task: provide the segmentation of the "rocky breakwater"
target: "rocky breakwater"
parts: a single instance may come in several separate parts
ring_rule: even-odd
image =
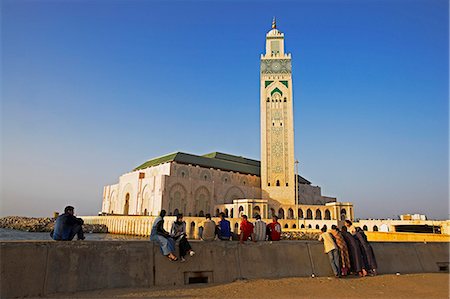
[[[51,232],[54,228],[55,218],[40,218],[28,217],[10,216],[0,218],[0,228],[5,228],[18,230],[32,232]],[[83,231],[86,233],[107,233],[108,231],[107,226],[100,224],[93,224],[95,225],[87,224],[83,224]]]

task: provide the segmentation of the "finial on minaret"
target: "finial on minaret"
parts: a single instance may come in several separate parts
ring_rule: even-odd
[[[273,29],[276,29],[276,19],[277,18],[273,17],[272,26]]]

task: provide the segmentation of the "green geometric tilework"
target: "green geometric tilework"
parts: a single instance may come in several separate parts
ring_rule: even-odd
[[[275,88],[275,89],[271,91],[271,97],[275,92],[279,92],[282,96],[283,95],[282,91],[277,88]]]
[[[274,81],[265,81],[265,87],[266,87],[272,83]]]

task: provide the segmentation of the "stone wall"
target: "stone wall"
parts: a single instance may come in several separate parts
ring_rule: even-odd
[[[55,293],[62,293],[111,288],[150,288],[154,286],[163,286],[172,287],[186,284],[195,279],[210,283],[227,283],[239,279],[270,278],[317,276],[328,276],[332,275],[327,255],[323,254],[323,244],[316,241],[289,241],[248,243],[241,246],[238,242],[222,241],[205,242],[192,240],[191,244],[197,255],[188,258],[185,263],[171,262],[162,256],[157,245],[146,241],[117,241],[37,242],[5,241],[0,243],[0,252],[2,284],[0,294],[1,298],[40,296]],[[449,243],[372,243],[378,262],[380,274],[395,273],[414,273],[448,271]]]

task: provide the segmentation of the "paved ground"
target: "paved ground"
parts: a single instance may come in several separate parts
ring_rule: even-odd
[[[421,298],[449,298],[449,273],[431,273],[429,274],[387,275],[381,275],[374,277],[338,279],[325,277],[319,278],[297,278],[245,280],[221,285],[210,284],[206,285],[191,285],[179,288],[161,287],[150,289],[119,289],[103,291],[80,292],[73,294],[54,294],[51,298],[184,298],[304,298],[406,298],[410,299]]]

